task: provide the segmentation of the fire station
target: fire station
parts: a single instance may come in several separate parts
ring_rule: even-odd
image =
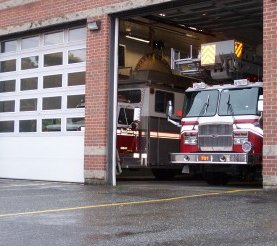
[[[176,154],[183,151],[180,142],[196,146],[188,148],[197,152],[206,151],[197,158],[204,163],[215,157],[211,153],[212,149],[219,152],[217,165],[226,164],[226,158],[232,159],[235,165],[248,165],[247,160],[259,159],[264,188],[277,188],[277,129],[275,125],[277,113],[275,100],[277,88],[277,0],[249,0],[245,1],[229,0],[218,1],[208,0],[140,0],[92,1],[1,0],[0,8],[0,178],[60,181],[116,185],[116,175],[126,168],[151,168],[158,179],[173,173],[176,168],[185,171],[184,162],[195,155]],[[186,90],[195,93],[197,88],[192,89],[194,81],[219,88],[219,101],[213,101],[213,94],[209,93],[204,98],[204,104],[194,111],[194,107],[185,94]],[[201,117],[212,109],[213,104],[218,108],[214,113],[217,119],[226,114],[221,110],[227,110],[229,119],[221,127],[200,126]],[[225,84],[232,84],[235,79],[239,84],[248,81],[255,84],[248,101],[243,101],[246,93],[232,98],[232,87],[225,89]],[[249,133],[239,125],[252,123]],[[259,140],[251,143],[253,132],[258,132]],[[192,125],[188,133],[182,131],[188,123]],[[169,103],[173,103],[170,118],[168,113]],[[264,102],[262,112],[258,108],[262,98]],[[191,97],[196,102],[199,97],[191,93]],[[193,120],[182,120],[182,114],[184,118],[192,116]],[[239,157],[233,155],[236,150],[240,152]],[[237,102],[245,108],[238,108]],[[258,154],[247,157],[248,153]],[[222,155],[225,150],[229,153]]]

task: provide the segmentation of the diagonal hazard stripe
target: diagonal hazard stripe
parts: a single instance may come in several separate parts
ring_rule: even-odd
[[[235,54],[237,58],[241,58],[243,49],[243,43],[239,42],[235,42]]]
[[[214,64],[215,62],[215,56],[216,48],[215,44],[211,44],[207,45],[202,45],[201,48],[201,65],[207,65]]]

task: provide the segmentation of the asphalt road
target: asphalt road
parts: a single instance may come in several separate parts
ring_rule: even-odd
[[[207,186],[203,181],[184,180],[160,182],[150,179],[139,181],[119,181],[118,187],[100,186],[87,186],[76,184],[49,182],[8,180],[0,179],[0,245],[10,246],[33,245],[121,245],[231,245],[277,245],[277,191],[264,191],[259,186],[252,184],[234,183],[224,187]]]

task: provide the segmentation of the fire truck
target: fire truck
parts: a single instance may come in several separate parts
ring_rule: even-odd
[[[186,90],[186,100],[181,121],[180,144],[180,153],[170,153],[170,162],[175,165],[183,165],[183,173],[198,172],[202,174],[209,184],[226,184],[231,175],[239,176],[250,175],[260,175],[262,167],[263,131],[262,126],[263,96],[263,83],[259,82],[251,83],[245,79],[235,80],[233,84],[229,84],[208,86],[204,83],[196,83],[190,88]],[[172,113],[172,107],[169,101],[168,110],[168,116],[171,117]]]
[[[176,120],[181,118],[183,103],[185,101],[184,90],[184,81],[178,81],[178,77],[157,71],[146,70],[142,71],[135,71],[131,79],[119,80],[118,89],[118,111],[117,138],[118,174],[123,168],[127,169],[150,168],[156,178],[163,179],[172,177],[180,171],[180,167],[170,164],[168,156],[170,152],[176,152],[179,148],[179,128],[167,121],[166,109],[169,99],[172,103],[172,109]]]

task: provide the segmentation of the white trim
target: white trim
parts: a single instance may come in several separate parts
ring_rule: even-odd
[[[113,147],[112,158],[112,186],[116,186],[116,161],[116,145],[117,117],[117,99],[118,81],[118,77],[117,73],[118,69],[118,58],[117,60],[118,54],[118,47],[119,37],[118,39],[119,31],[119,20],[117,17],[115,20],[115,34],[114,41],[115,39],[114,48],[114,74],[113,81],[114,79],[113,87],[114,85],[113,92],[114,90],[113,101],[113,113],[114,111],[113,118],[113,126],[112,143]]]

